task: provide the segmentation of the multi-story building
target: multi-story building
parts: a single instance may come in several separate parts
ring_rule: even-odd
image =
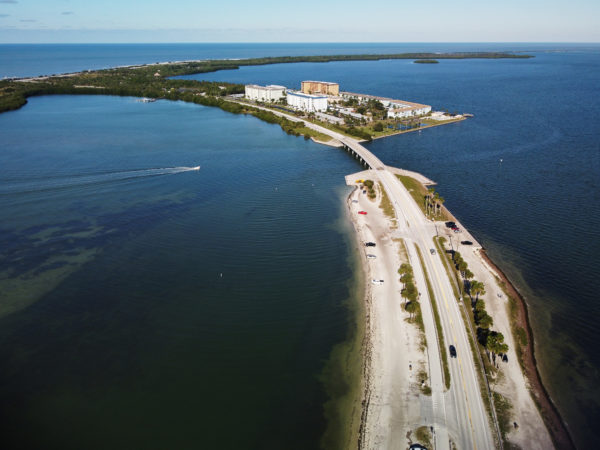
[[[326,111],[328,104],[327,97],[323,95],[315,95],[305,94],[300,92],[294,91],[287,91],[287,104],[297,109],[310,112],[321,111]]]
[[[260,101],[265,102],[272,102],[277,101],[285,97],[285,93],[286,89],[284,86],[272,85],[265,86],[253,85],[245,85],[245,97],[248,99]]]
[[[401,100],[397,100],[388,98],[375,96],[364,94],[360,94],[348,92],[342,92],[341,97],[345,99],[356,98],[360,104],[366,103],[370,100],[375,100],[380,102],[388,110],[387,115],[390,118],[400,118],[424,115],[431,112],[431,106]]]
[[[335,95],[339,95],[339,84],[337,83],[318,81],[301,81],[301,89],[302,93],[307,94],[316,94]]]

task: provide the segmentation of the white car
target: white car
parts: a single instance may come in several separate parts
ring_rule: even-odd
[[[368,259],[376,259],[376,255],[370,254],[368,254],[366,255]]]
[[[373,279],[372,282],[372,284],[376,285],[380,285],[384,283],[384,280],[379,280]]]

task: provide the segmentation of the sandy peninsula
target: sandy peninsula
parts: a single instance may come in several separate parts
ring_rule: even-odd
[[[357,180],[375,178],[371,170],[346,176],[347,184],[357,186],[348,199],[348,210],[361,245],[359,249],[368,286],[365,311],[367,321],[365,355],[365,379],[362,420],[358,447],[364,449],[398,448],[404,449],[415,443],[437,448],[439,443],[429,430],[433,422],[429,370],[430,359],[438,356],[430,354],[431,342],[424,346],[424,335],[417,325],[409,320],[410,314],[403,308],[402,287],[397,270],[402,263],[415,263],[406,250],[406,243],[394,236],[395,221],[384,213],[380,207],[382,192],[378,188],[376,199],[370,199],[358,186]],[[532,398],[530,386],[514,353],[515,344],[511,333],[508,299],[501,284],[502,278],[482,255],[481,245],[460,225],[460,240],[470,240],[474,245],[459,247],[460,251],[476,278],[485,284],[487,309],[494,319],[495,329],[503,333],[510,348],[508,362],[500,362],[498,374],[490,383],[491,389],[506,398],[512,406],[510,413],[511,426],[505,437],[508,442],[523,448],[546,449],[554,447],[552,439]],[[459,238],[440,222],[437,226],[441,234],[446,236],[448,249],[459,242]],[[421,182],[427,179],[417,174],[411,174]],[[374,247],[363,246],[366,241],[376,243]],[[382,284],[373,284],[372,280],[384,280]]]

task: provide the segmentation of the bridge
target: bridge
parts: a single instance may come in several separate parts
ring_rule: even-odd
[[[345,150],[356,159],[360,161],[362,165],[368,168],[376,170],[385,170],[385,165],[377,157],[359,143],[352,139],[347,138],[345,139],[340,139],[341,144],[343,149]]]

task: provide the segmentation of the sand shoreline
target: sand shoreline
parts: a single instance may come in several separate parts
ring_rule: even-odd
[[[556,447],[560,449],[575,449],[575,446],[566,424],[543,383],[539,372],[535,355],[535,337],[532,330],[529,317],[529,308],[524,298],[515,286],[508,278],[504,272],[493,262],[484,249],[480,251],[481,257],[487,262],[496,273],[504,285],[508,295],[515,299],[519,308],[518,317],[518,325],[522,326],[526,331],[528,340],[526,348],[523,351],[522,363],[525,369],[525,376],[530,384],[530,388],[545,423]]]
[[[564,422],[543,384],[538,371],[533,350],[533,333],[530,326],[526,302],[515,287],[506,276],[482,249],[478,253],[484,270],[500,283],[504,283],[504,288],[510,296],[515,299],[519,307],[519,323],[528,333],[528,348],[524,349],[522,365],[525,369],[519,369],[523,374],[527,385],[526,394],[534,402],[536,406],[519,404],[516,409],[519,416],[520,430],[511,432],[508,438],[512,442],[511,437],[520,442],[531,438],[528,433],[535,435],[541,431],[540,426],[548,433],[547,439],[541,439],[536,443],[543,448],[543,443],[549,444],[550,439],[556,448],[575,448]],[[369,263],[365,258],[361,258],[361,264],[366,283],[364,306],[365,310],[365,331],[363,348],[363,381],[361,402],[362,407],[357,448],[373,448],[373,443],[382,444],[380,431],[372,423],[383,414],[379,405],[371,412],[373,394],[376,399],[381,392],[381,386],[375,386],[377,382],[381,383],[381,374],[377,373],[381,366],[376,366],[381,362],[374,361],[374,354],[382,350],[377,348],[376,333],[378,315],[374,308],[374,301],[380,301],[373,298],[373,287],[368,283],[371,270]],[[359,221],[364,221],[353,210],[353,198],[362,198],[355,188],[348,196],[346,203],[359,247],[366,237]],[[531,408],[535,410],[541,417],[532,417]],[[362,178],[357,174],[347,176],[347,182],[353,177]],[[516,397],[522,397],[523,393],[519,387]],[[369,220],[380,220],[370,214]],[[515,349],[511,348],[511,354],[516,354]],[[532,421],[529,431],[528,419]],[[376,419],[369,418],[370,415],[375,415]],[[512,433],[520,433],[516,438]],[[454,217],[445,207],[450,216]],[[415,174],[425,179],[421,174]],[[390,444],[389,437],[386,444]],[[382,357],[376,355],[375,359]]]

